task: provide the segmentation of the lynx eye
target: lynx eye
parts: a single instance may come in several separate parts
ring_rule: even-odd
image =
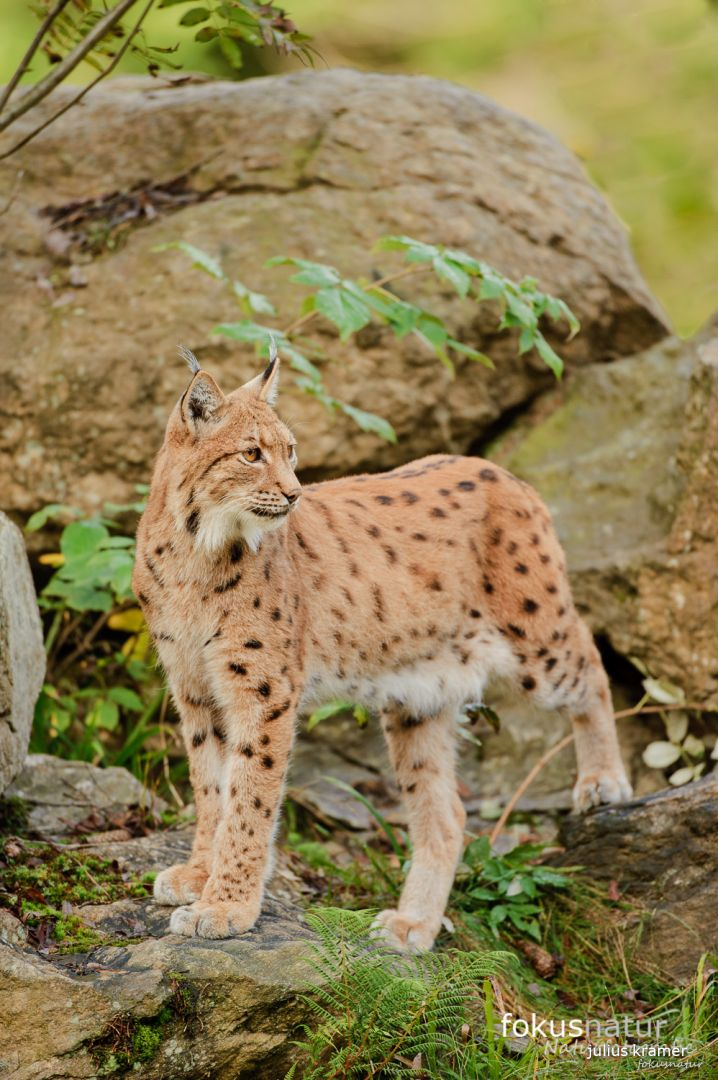
[[[289,461],[292,465],[296,464],[297,460],[296,446],[292,445],[289,449]]]
[[[253,447],[241,452],[241,455],[246,462],[251,463],[256,463],[263,459],[260,449],[256,447]]]

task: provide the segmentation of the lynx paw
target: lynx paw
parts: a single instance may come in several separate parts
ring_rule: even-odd
[[[378,914],[373,924],[375,935],[392,948],[405,952],[413,953],[427,951],[432,948],[437,931],[427,920],[408,917],[393,909],[385,909]]]
[[[163,905],[176,906],[190,904],[199,899],[208,877],[207,871],[200,867],[189,864],[177,864],[161,872],[155,878],[153,891],[155,901]]]
[[[253,908],[249,908],[245,905],[229,901],[221,901],[215,902],[199,901],[189,906],[177,908],[172,914],[170,921],[170,931],[190,937],[194,936],[211,939],[221,939],[239,935],[250,929],[256,922],[259,912]]]
[[[629,801],[632,796],[632,789],[622,766],[616,769],[593,773],[587,773],[579,776],[573,790],[573,804],[575,812],[582,813],[603,803],[615,804]]]

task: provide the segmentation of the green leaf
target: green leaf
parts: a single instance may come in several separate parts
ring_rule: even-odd
[[[431,347],[442,363],[453,375],[454,366],[447,353],[445,347],[448,341],[448,332],[441,319],[426,312],[422,312],[419,318],[414,332]]]
[[[243,66],[243,55],[241,49],[234,39],[226,33],[221,33],[219,40],[219,44],[220,50],[231,67],[237,71],[241,70]]]
[[[105,730],[112,731],[116,728],[119,722],[119,712],[118,705],[112,700],[107,699],[99,702],[92,714],[95,725]]]
[[[521,332],[519,338],[519,354],[522,355],[532,349],[535,343],[535,331],[533,328],[525,327]]]
[[[376,434],[389,443],[396,444],[397,440],[396,432],[388,421],[372,413],[364,411],[344,402],[338,401],[338,406],[344,413],[352,418],[362,430]]]
[[[236,323],[224,323],[216,326],[210,331],[214,334],[220,334],[231,339],[253,343],[264,343],[269,344],[273,334],[277,340],[279,335],[267,327],[249,320],[242,320]]]
[[[129,561],[128,563],[118,567],[113,574],[110,581],[110,585],[116,596],[120,599],[126,599],[132,596],[132,584],[133,562]]]
[[[62,597],[67,605],[76,611],[98,611],[105,612],[111,610],[113,603],[113,596],[105,590],[96,588],[89,584],[78,584],[61,580],[55,576],[48,584],[43,591],[44,595]]]
[[[490,842],[488,836],[482,836],[470,842],[464,853],[463,860],[467,865],[472,866],[478,864],[483,865],[490,856],[491,852]]]
[[[206,21],[210,15],[210,11],[205,7],[195,7],[184,13],[178,23],[183,26],[193,26]]]
[[[534,881],[540,885],[547,885],[556,888],[568,888],[569,880],[567,875],[558,871],[540,866],[530,868]]]
[[[291,368],[300,372],[314,382],[321,382],[321,372],[312,362],[293,346],[286,342],[283,342],[277,346],[280,355],[286,355],[289,359],[289,363]]]
[[[332,266],[311,261],[287,256],[277,256],[268,260],[265,265],[271,267],[286,265],[298,267],[300,272],[292,276],[291,280],[295,282],[322,288],[340,285],[342,280],[338,271]]]
[[[276,313],[274,307],[267,297],[262,294],[249,290],[245,285],[236,279],[232,284],[232,288],[235,294],[249,310],[259,314],[273,315]]]
[[[434,257],[432,265],[437,276],[449,283],[461,297],[465,297],[468,293],[471,282],[468,274],[462,269],[444,256]]]
[[[483,353],[454,339],[449,337],[446,344],[458,352],[480,363],[491,370],[495,370],[495,366],[490,357]]]
[[[96,521],[88,520],[73,523],[67,526],[64,530],[61,538],[60,547],[67,563],[86,559],[100,549],[104,541],[109,538],[109,533],[105,526]]]
[[[488,920],[491,926],[495,928],[508,917],[508,909],[506,905],[498,904],[491,908],[488,915]]]
[[[406,261],[413,263],[429,262],[442,255],[441,250],[436,246],[425,243],[406,236],[385,236],[380,239],[375,246],[375,250],[400,250],[405,253]]]
[[[127,687],[112,687],[108,692],[108,698],[123,708],[135,712],[142,712],[144,707],[143,702],[135,691]]]
[[[192,267],[202,270],[217,280],[226,280],[226,276],[218,260],[194,245],[184,241],[174,241],[152,247],[152,252],[162,252],[168,250],[180,250],[192,259]]]
[[[483,887],[475,887],[467,891],[466,895],[474,899],[492,902],[496,900],[496,895],[493,891]]]
[[[202,27],[195,36],[194,40],[201,43],[207,42],[217,37],[219,32],[215,29],[211,27]]]
[[[515,318],[522,327],[535,329],[537,321],[536,316],[531,307],[522,299],[515,295],[510,291],[505,291],[505,298],[508,310]]]
[[[63,504],[50,504],[31,515],[25,526],[25,532],[32,532],[40,529],[51,519],[61,516],[78,516],[79,512],[77,509]]]
[[[341,340],[347,340],[351,334],[361,329],[371,321],[371,310],[367,302],[340,288],[321,288],[316,294],[315,300],[316,308],[339,329]]]
[[[491,300],[503,298],[504,293],[504,289],[502,284],[495,279],[484,277],[479,292],[479,299],[484,300]]]
[[[532,876],[528,874],[521,876],[521,881],[522,889],[526,896],[531,898],[535,898],[537,894],[536,882]]]
[[[351,712],[354,708],[354,703],[346,700],[333,700],[313,711],[310,715],[307,721],[307,730],[310,731],[322,721],[335,715],[345,712]]]
[[[555,352],[541,334],[537,332],[535,346],[542,359],[559,380],[563,374],[564,366],[563,361]]]

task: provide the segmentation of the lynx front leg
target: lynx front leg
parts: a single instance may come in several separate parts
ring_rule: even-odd
[[[430,718],[422,719],[397,710],[383,716],[383,727],[396,776],[402,791],[407,812],[409,832],[413,848],[412,862],[397,910],[385,910],[376,918],[383,935],[394,947],[409,951],[430,949],[438,932],[463,846],[463,831],[466,815],[457,793],[455,774],[455,738],[453,713],[448,710]]]
[[[190,906],[179,908],[172,914],[170,929],[191,937],[222,938],[242,933],[253,926],[259,916],[265,880],[270,868],[270,849],[277,818],[294,731],[295,701],[286,700],[277,704],[257,705],[257,695],[263,696],[265,683],[257,691],[240,694],[233,733],[227,732],[220,819],[214,836],[212,867],[200,898]]]
[[[200,898],[211,870],[214,835],[220,818],[221,808],[221,795],[218,780],[222,776],[225,735],[220,712],[209,694],[200,697],[175,695],[182,721],[182,732],[188,755],[196,812],[196,827],[191,856],[187,863],[174,865],[158,874],[154,883],[154,898],[158,903],[175,906],[192,903]]]

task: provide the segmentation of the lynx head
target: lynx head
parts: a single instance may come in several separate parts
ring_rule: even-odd
[[[241,538],[256,552],[264,534],[279,527],[297,504],[302,491],[294,471],[296,464],[296,442],[290,430],[282,423],[272,408],[278,389],[279,361],[274,347],[265,371],[226,396],[189,350],[180,349],[192,371],[192,380],[170,416],[159,466],[167,482],[168,502],[178,527],[193,536],[196,547],[213,553]]]

